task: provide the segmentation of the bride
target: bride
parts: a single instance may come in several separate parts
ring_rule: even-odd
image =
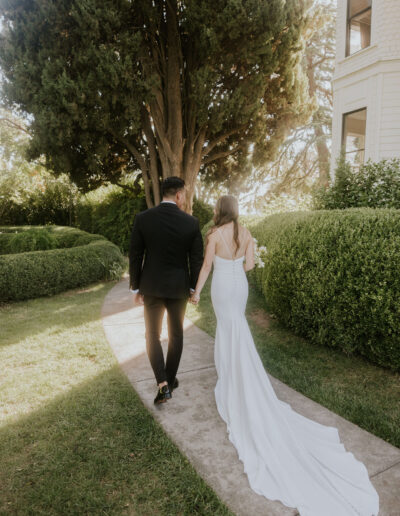
[[[248,288],[246,272],[254,267],[254,241],[249,231],[238,223],[238,204],[235,198],[229,195],[220,197],[215,208],[214,225],[208,233],[204,261],[191,302],[197,305],[203,287],[213,265],[211,297],[217,321],[214,356],[218,379],[215,389],[216,404],[220,415],[226,424],[230,440],[236,448],[251,487],[255,492],[272,500],[279,500],[288,507],[297,508],[301,516],[377,516],[379,508],[379,497],[369,479],[366,467],[344,448],[336,428],[322,425],[295,412],[290,405],[277,398],[257,351],[245,316]]]

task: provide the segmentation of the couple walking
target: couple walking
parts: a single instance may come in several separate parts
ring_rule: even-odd
[[[198,220],[182,211],[185,201],[185,183],[179,177],[168,177],[162,184],[163,200],[159,205],[136,215],[132,231],[130,247],[130,288],[134,295],[134,304],[144,304],[147,353],[157,381],[157,391],[154,404],[164,403],[172,398],[172,393],[179,385],[177,374],[183,346],[183,320],[188,300],[196,305],[199,301],[202,289],[213,267],[211,298],[217,321],[214,356],[218,379],[215,388],[216,405],[221,418],[225,421],[230,440],[236,448],[252,489],[267,498],[280,501],[288,507],[297,508],[301,516],[378,516],[379,499],[364,465],[343,448],[336,428],[324,426],[297,413],[286,403],[277,398],[258,354],[245,316],[248,288],[246,272],[254,267],[254,241],[249,231],[238,223],[238,202],[233,196],[222,196],[215,206],[214,225],[207,234],[205,251],[203,257],[203,242]],[[168,350],[165,362],[160,340],[162,321],[167,310],[168,334]]]

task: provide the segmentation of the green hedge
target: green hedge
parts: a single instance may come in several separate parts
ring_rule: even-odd
[[[128,253],[130,239],[132,227],[135,215],[139,212],[147,209],[144,194],[141,193],[136,196],[129,192],[123,191],[114,187],[100,188],[99,189],[86,195],[76,207],[76,225],[81,229],[93,233],[97,233],[103,235],[118,246],[124,254]],[[201,228],[213,215],[213,207],[199,200],[195,199],[193,203],[193,215],[198,218]]]
[[[214,212],[214,207],[200,200],[195,198],[193,201],[193,207],[192,214],[199,219],[200,228],[202,228],[212,219]]]
[[[357,169],[345,161],[345,155],[341,155],[337,163],[334,182],[328,188],[317,189],[314,193],[314,209],[340,209],[360,207],[379,208],[389,208],[400,209],[400,159],[384,160],[377,162],[369,160]]]
[[[136,196],[129,192],[123,191],[120,188],[112,187],[107,188],[103,187],[86,195],[76,207],[76,225],[81,229],[90,233],[94,233],[103,235],[118,246],[123,253],[127,254],[129,248],[129,244],[133,222],[136,213],[146,209],[146,204],[144,195],[140,194]]]
[[[347,353],[358,353],[378,364],[400,371],[400,210],[360,208],[356,209],[290,213],[273,215],[261,220],[254,219],[246,222],[260,246],[266,245],[265,267],[254,270],[250,275],[265,295],[269,307],[287,326],[316,343],[340,348]]]
[[[90,235],[74,228],[52,227],[51,231],[56,237],[62,248],[41,251],[23,252],[16,254],[3,254],[0,258],[0,301],[14,301],[54,294],[69,289],[89,284],[102,279],[117,279],[122,274],[125,262],[119,248],[99,235]],[[11,232],[1,234],[3,238],[7,235],[13,236]]]
[[[0,226],[0,255],[5,254],[16,254],[24,250],[19,248],[13,242],[15,235],[18,237],[17,244],[20,237],[23,244],[26,239],[30,243],[34,243],[34,248],[28,250],[45,250],[41,240],[37,236],[41,231],[51,237],[52,247],[46,248],[67,248],[85,245],[98,240],[106,240],[104,236],[97,234],[91,234],[76,228],[61,226],[48,225],[46,226]],[[31,236],[37,237],[34,240]]]

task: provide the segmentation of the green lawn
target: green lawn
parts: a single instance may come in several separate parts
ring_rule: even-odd
[[[294,335],[269,315],[264,298],[253,286],[250,291],[247,309],[247,318],[257,347],[265,367],[270,374],[305,395],[370,432],[400,448],[400,375],[373,365],[360,357],[344,355],[341,351],[311,344],[305,340]],[[216,324],[210,298],[210,280],[208,280],[198,306],[189,305],[187,315],[203,330],[214,336]]]
[[[104,336],[100,316],[100,309],[105,295],[114,284],[101,283],[55,296],[0,307],[0,360],[1,364],[0,387],[0,514],[21,515],[187,515],[197,514],[226,515],[230,513],[213,492],[202,480],[144,407],[126,378],[120,370]]]

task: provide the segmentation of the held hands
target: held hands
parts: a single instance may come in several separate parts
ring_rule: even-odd
[[[139,306],[144,304],[144,302],[143,295],[138,293],[134,293],[133,296],[133,305],[135,306]]]
[[[190,296],[189,300],[193,305],[197,305],[199,302],[200,298],[200,294],[195,291],[192,291]]]

